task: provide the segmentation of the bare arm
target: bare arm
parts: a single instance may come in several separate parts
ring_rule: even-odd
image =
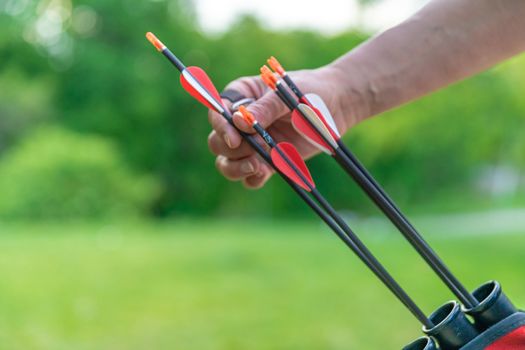
[[[488,68],[501,61],[525,50],[525,0],[434,0],[413,16],[399,25],[369,40],[354,50],[334,62],[331,66],[340,72],[343,81],[340,85],[346,87],[347,103],[355,105],[343,106],[343,109],[352,111],[353,116],[347,117],[348,127],[365,118],[402,104]]]
[[[525,50],[525,0],[433,0],[420,11],[401,24],[369,40],[331,64],[315,70],[294,72],[292,74],[298,85],[306,92],[315,92],[323,98],[331,110],[339,127],[343,132],[363,119],[395,107],[483,70],[505,59]],[[232,180],[242,180],[247,187],[259,188],[273,175],[271,168],[255,156],[254,152],[240,137],[237,132],[216,113],[211,112],[209,116],[213,129],[208,141],[211,151],[217,155],[216,166],[224,176]],[[270,131],[278,141],[285,140],[295,144],[304,158],[310,157],[319,152],[298,135],[289,123],[290,113],[277,96],[267,89],[257,76],[234,80],[228,87],[258,100],[248,107],[262,125]],[[245,124],[233,118],[238,127],[247,132],[251,131]]]

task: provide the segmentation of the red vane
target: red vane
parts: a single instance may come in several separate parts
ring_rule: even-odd
[[[315,110],[319,111],[319,113],[315,112],[319,115],[323,115],[321,119],[327,127],[331,132],[332,137],[334,137],[337,141],[341,137],[336,123],[329,109],[326,105],[323,100],[319,95],[312,93],[306,93],[300,101],[305,101],[311,106],[315,107]]]
[[[180,76],[180,81],[184,89],[191,95],[200,102],[206,106],[211,109],[216,110],[216,109],[208,100],[199,89],[202,87],[205,91],[221,105],[222,105],[221,99],[219,94],[216,88],[209,77],[204,70],[199,67],[193,66],[186,68],[186,74],[184,71]],[[195,81],[191,81],[191,77],[186,77],[187,72],[193,77]]]
[[[304,189],[310,192],[315,185],[310,173],[304,161],[296,149],[291,143],[281,142],[277,146],[301,173],[308,182],[310,186],[310,188],[294,170],[281,155],[275,147],[271,149],[271,157],[274,164],[282,173],[295,183]]]
[[[332,126],[328,123],[326,119],[319,109],[314,106],[308,99],[303,96],[299,101],[307,105],[316,113],[319,118],[327,128],[332,136],[335,140],[339,140],[340,136],[336,134],[333,130]]]
[[[301,114],[296,108],[292,113],[291,118],[292,124],[295,129],[300,133],[309,141],[315,144],[315,146],[322,148],[326,153],[332,153],[331,148],[323,139],[319,134]]]

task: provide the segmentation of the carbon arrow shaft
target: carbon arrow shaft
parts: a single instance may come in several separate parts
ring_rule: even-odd
[[[243,132],[235,126],[230,112],[225,108],[218,111],[239,133],[262,158],[276,170],[279,174],[305,202],[334,232],[372,271],[398,298],[407,308],[425,327],[429,328],[434,327],[432,323],[421,310],[377,260],[373,255],[351,230],[346,223],[315,188],[312,188],[312,195],[317,201],[317,203],[299,186],[282,173],[273,163],[271,158],[264,148],[258,143],[252,135]],[[154,38],[150,38],[150,33],[148,33],[148,38],[167,59],[182,73],[186,68],[184,64],[164,45],[151,34]],[[303,176],[302,178],[305,183],[310,183]],[[279,152],[287,159],[286,155],[281,151]],[[290,163],[291,167],[295,167],[294,163]]]
[[[333,156],[341,167],[347,172],[376,205],[389,219],[418,253],[432,269],[436,274],[451,291],[468,309],[477,306],[479,302],[464,286],[451,271],[437,254],[408,220],[398,207],[366,169],[350,151],[339,138],[336,144],[340,147],[333,148],[334,154]],[[298,103],[295,99],[280,82],[276,82],[275,86],[279,96],[287,106],[292,106],[293,109],[297,108]],[[304,95],[293,82],[286,73],[282,78],[296,95],[300,100]],[[327,144],[331,143],[320,133],[318,133],[324,140]],[[317,130],[313,124],[305,117],[312,127]]]
[[[252,126],[257,133],[261,136],[270,147],[275,149],[286,162],[309,188],[312,195],[319,204],[340,227],[349,241],[344,240],[352,251],[359,257],[385,285],[407,308],[422,324],[433,324],[417,305],[377,259],[373,254],[351,229],[348,225],[317,189],[310,182],[302,173],[301,171],[273,139],[265,129],[259,124],[256,121]]]

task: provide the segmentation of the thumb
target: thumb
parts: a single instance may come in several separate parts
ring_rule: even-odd
[[[262,97],[251,104],[247,107],[248,111],[252,113],[256,119],[263,128],[267,128],[278,119],[286,115],[289,111],[287,107],[274,92],[270,90],[265,93]],[[253,129],[236,113],[234,116],[234,124],[240,129],[245,132],[253,132]]]

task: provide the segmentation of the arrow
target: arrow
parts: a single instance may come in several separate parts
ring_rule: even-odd
[[[291,121],[294,129],[313,145],[322,151],[331,155],[335,153],[335,149],[339,147],[335,139],[327,126],[328,124],[322,121],[317,112],[308,104],[296,101],[285,88],[282,83],[267,66],[262,66],[260,70],[262,79],[265,84],[277,93],[277,94],[286,104],[292,111]],[[292,89],[298,90],[294,84]]]
[[[216,88],[204,70],[198,67],[186,67],[152,32],[148,32],[145,37],[181,72],[180,78],[180,82],[183,87],[188,93],[202,104],[209,108],[214,110],[220,114],[226,113],[226,109],[223,104],[219,94]]]
[[[427,329],[433,328],[433,324],[407,294],[377,260],[324,198],[317,190],[306,165],[293,145],[284,143],[276,144],[268,133],[259,124],[260,135],[266,135],[265,141],[278,154],[269,155],[259,144],[252,135],[242,132],[234,125],[232,117],[228,109],[224,107],[216,93],[216,89],[207,75],[201,70],[189,69],[158,39],[151,33],[147,33],[146,38],[182,73],[181,82],[190,94],[207,107],[212,107],[224,117],[269,165],[273,167],[276,171],[308,205],[334,232],[387,287]],[[302,187],[307,187],[318,203],[312,200]],[[248,119],[254,124],[259,125],[252,115]],[[272,161],[277,160],[279,167]],[[241,108],[246,113],[247,109]]]
[[[277,169],[273,163],[272,158],[260,144],[256,141],[254,137],[238,129],[234,124],[229,110],[224,107],[214,85],[211,80],[203,70],[197,67],[186,67],[153,33],[147,32],[146,37],[158,51],[162,53],[181,73],[180,81],[183,87],[187,91],[198,101],[207,107],[215,110],[223,116],[239,133],[243,139],[247,141],[250,145],[269,165],[273,167],[276,171],[305,202],[348,246],[352,248],[352,244],[332,218],[320,208],[318,204],[313,201],[302,188]]]
[[[272,85],[267,85],[279,94],[278,95],[293,111],[298,109],[318,137],[313,137],[311,129],[306,132],[306,126],[297,124],[296,129],[301,129],[300,133],[320,149],[325,151],[327,144],[331,146],[331,153],[339,164],[357,183],[369,197],[400,231],[406,239],[451,291],[468,309],[480,305],[477,299],[470,293],[445,264],[437,254],[408,220],[399,208],[367,170],[350,151],[340,139],[338,129],[330,126],[335,123],[325,104],[318,96],[304,95],[277,60],[272,57],[267,61],[274,70],[283,80],[298,98],[299,102],[289,93],[280,81],[268,67],[261,68],[261,73],[264,77],[263,82],[271,81]],[[310,113],[304,113],[304,107],[300,108],[300,102],[312,106],[321,122],[330,130],[331,138],[327,135],[325,130],[311,120],[315,117]],[[331,142],[332,138],[336,141],[336,146]],[[319,138],[324,141],[320,143]]]
[[[260,69],[262,81],[279,95],[279,96],[287,105],[292,111],[291,121],[295,130],[314,146],[318,148],[322,151],[328,154],[332,154],[333,147],[338,147],[336,142],[326,125],[320,119],[315,111],[308,105],[296,102],[293,98],[287,98],[285,94],[290,94],[283,88],[281,83],[267,66],[264,66]]]
[[[180,76],[180,81],[183,88],[187,91],[196,99],[207,107],[216,111],[219,113],[223,113],[225,108],[222,104],[220,96],[217,90],[206,73],[199,67],[192,66],[183,70]]]
[[[304,161],[294,146],[290,143],[284,142],[276,143],[269,133],[261,126],[255,118],[252,113],[250,113],[244,105],[239,108],[239,113],[247,124],[251,126],[262,138],[271,149],[271,154],[272,160],[276,168],[295,183],[309,192],[313,192],[315,189],[315,184],[307,167]]]
[[[276,143],[269,133],[259,124],[253,115],[247,110],[245,106],[241,106],[238,112],[243,117],[244,121],[254,129],[271,148],[272,158],[276,167],[291,180],[302,187],[306,185],[307,189],[312,195],[323,209],[333,218],[343,231],[346,236],[352,243],[353,249],[356,254],[396,296],[422,324],[433,324],[408,295],[399,285],[351,229],[324,197],[316,188],[304,161],[294,146],[290,143],[284,142]]]
[[[315,188],[315,184],[307,167],[303,159],[296,149],[292,144],[286,142],[276,143],[270,135],[261,126],[250,112],[248,112],[245,106],[240,106],[239,111],[246,123],[254,128],[257,132],[271,148],[270,155],[274,166],[283,174],[297,185],[309,192]]]
[[[303,103],[308,105],[315,110],[319,117],[330,131],[335,139],[340,139],[340,134],[332,115],[321,97],[313,93],[303,94],[276,58],[273,56],[266,61],[269,65],[285,82],[299,99]]]

